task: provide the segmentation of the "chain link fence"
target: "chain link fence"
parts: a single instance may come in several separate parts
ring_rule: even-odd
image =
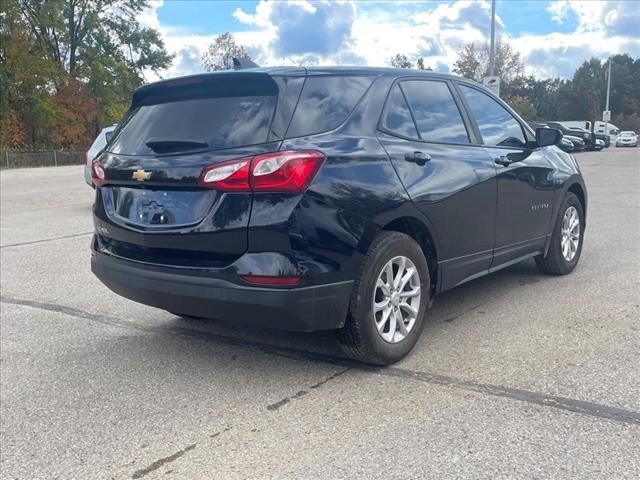
[[[0,169],[15,168],[55,166],[74,165],[79,165],[84,163],[85,155],[86,151],[56,150],[0,150]]]

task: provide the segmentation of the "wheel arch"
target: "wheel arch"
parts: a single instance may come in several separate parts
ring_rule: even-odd
[[[438,254],[437,244],[434,236],[426,224],[417,218],[409,216],[403,216],[390,221],[382,227],[382,231],[394,231],[406,234],[415,240],[421,248],[426,258],[430,277],[432,295],[437,291],[437,287],[439,283]]]
[[[567,192],[571,192],[577,197],[581,204],[583,212],[584,217],[583,219],[585,228],[586,227],[587,207],[586,194],[584,189],[582,185],[578,182],[574,182],[568,187]]]

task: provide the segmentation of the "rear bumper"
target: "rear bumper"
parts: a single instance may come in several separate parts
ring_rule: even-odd
[[[183,270],[153,267],[140,263],[126,261],[98,252],[92,258],[91,267],[94,274],[108,287],[117,294],[137,302],[176,313],[238,322],[296,331],[313,331],[339,328],[344,325],[352,288],[352,281],[297,288],[260,288],[238,285],[223,279],[189,274]]]

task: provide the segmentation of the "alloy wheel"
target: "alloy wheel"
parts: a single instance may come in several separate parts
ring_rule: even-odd
[[[563,219],[561,230],[561,246],[564,259],[569,262],[573,260],[577,253],[580,240],[580,220],[578,212],[576,208],[571,205],[565,212]]]
[[[397,343],[403,340],[411,331],[415,325],[420,305],[421,289],[419,272],[413,262],[405,256],[397,256],[387,262],[378,276],[373,294],[373,314],[378,333],[386,341],[390,343]]]

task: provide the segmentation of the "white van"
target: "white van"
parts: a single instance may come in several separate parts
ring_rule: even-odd
[[[606,123],[602,121],[597,121],[593,122],[586,120],[579,120],[575,121],[562,121],[563,124],[570,128],[574,128],[576,127],[585,129],[596,134],[597,138],[605,140],[605,127]],[[614,144],[620,131],[620,129],[615,125],[609,122],[609,138],[610,144]]]
[[[595,121],[594,124],[593,132],[597,134],[608,134],[612,144],[616,142],[617,136],[620,132],[620,129],[615,125],[609,122],[608,125],[609,130],[605,133],[606,122],[600,121]]]
[[[585,120],[582,120],[578,121],[563,121],[562,123],[568,127],[569,128],[575,128],[573,127],[581,128],[585,129],[591,132],[592,130],[592,122],[590,121]]]

